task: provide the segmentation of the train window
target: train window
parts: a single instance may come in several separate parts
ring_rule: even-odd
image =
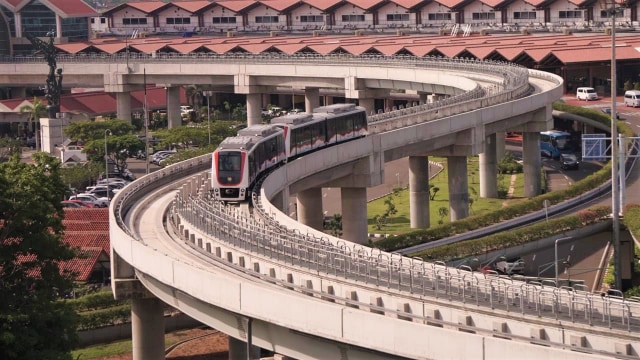
[[[219,171],[240,171],[241,167],[241,157],[239,152],[230,152],[226,153],[222,152],[219,155]]]

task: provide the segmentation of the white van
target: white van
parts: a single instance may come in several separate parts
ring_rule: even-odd
[[[598,96],[594,88],[590,87],[580,87],[578,88],[577,89],[577,99],[580,100],[587,100],[585,101],[594,100],[598,100]]]
[[[636,107],[640,106],[640,90],[629,90],[625,92],[624,97],[624,105],[627,106]]]

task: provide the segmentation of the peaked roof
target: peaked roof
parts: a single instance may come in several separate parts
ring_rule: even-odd
[[[192,13],[195,13],[207,7],[212,5],[212,3],[208,1],[202,0],[200,1],[190,1],[172,2],[171,4],[183,9]]]
[[[302,0],[263,0],[259,2],[268,7],[278,11],[281,12],[285,11],[290,8],[294,7],[300,4]]]
[[[104,12],[103,15],[107,15],[112,14],[126,8],[130,7],[136,9],[140,11],[148,14],[161,8],[169,5],[159,1],[147,1],[145,2],[134,2],[124,3],[116,6]]]
[[[376,7],[384,3],[386,1],[384,0],[345,0],[345,2],[356,6],[364,10],[368,10]]]
[[[249,9],[258,4],[257,1],[251,0],[227,0],[225,1],[217,1],[216,4],[235,12],[240,12]]]
[[[97,11],[82,0],[39,0],[42,4],[63,18],[82,17],[89,17],[98,15]],[[11,12],[17,12],[34,0],[0,0],[0,5],[5,5]]]
[[[303,0],[303,2],[311,6],[320,10],[325,11],[334,7],[336,7],[342,3],[342,0]]]

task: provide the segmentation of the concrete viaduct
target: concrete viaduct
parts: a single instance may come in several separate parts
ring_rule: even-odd
[[[365,187],[381,183],[384,162],[410,156],[411,226],[428,227],[427,155],[447,156],[452,220],[467,217],[466,156],[480,154],[483,196],[494,195],[499,133],[510,130],[524,132],[525,196],[534,196],[540,191],[538,132],[551,128],[551,102],[561,97],[562,80],[554,75],[503,65],[474,62],[389,58],[375,60],[359,58],[237,58],[231,59],[147,59],[148,63],[130,63],[68,59],[75,65],[64,69],[70,83],[101,79],[107,91],[126,92],[141,83],[142,68],[158,84],[206,83],[232,87],[234,91],[246,93],[249,123],[256,122],[258,98],[272,86],[286,85],[304,88],[307,107],[314,107],[321,87],[344,88],[346,98],[355,98],[369,110],[372,99],[390,88],[447,96],[439,101],[371,116],[368,137],[308,155],[281,167],[265,180],[253,216],[207,201],[209,157],[204,156],[179,163],[141,178],[116,195],[110,208],[112,255],[112,285],[116,298],[132,297],[133,345],[135,359],[163,359],[162,301],[231,336],[230,358],[251,358],[257,346],[293,358],[387,359],[392,358],[455,359],[483,359],[519,353],[523,358],[638,358],[640,341],[633,331],[638,326],[637,309],[624,301],[478,274],[379,251],[360,245],[366,242],[366,218]],[[317,188],[336,185],[343,189],[344,241],[318,231]],[[17,80],[47,73],[40,65],[0,64],[0,83]],[[300,224],[287,216],[285,197],[297,193]],[[117,106],[126,114],[127,99]]]

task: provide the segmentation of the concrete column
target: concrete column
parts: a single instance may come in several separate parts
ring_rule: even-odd
[[[324,105],[330,105],[334,103],[334,99],[333,96],[327,95],[324,98]]]
[[[375,99],[373,98],[364,98],[358,100],[359,106],[364,107],[367,115],[375,114],[376,113],[375,104]]]
[[[308,87],[306,88],[305,89],[305,112],[310,113],[312,113],[315,108],[319,107],[320,100],[319,95],[319,88],[313,87]]]
[[[11,87],[11,98],[14,99],[24,99],[27,97],[26,92],[26,88],[24,87]]]
[[[366,188],[362,187],[363,188],[341,188],[342,210],[342,222],[343,238],[354,243],[364,244],[368,244],[366,196]]]
[[[228,354],[230,360],[256,359],[260,359],[260,348],[255,346],[251,346],[251,356],[247,356],[247,342],[229,336],[228,341],[229,352]]]
[[[486,137],[484,145],[484,152],[479,155],[479,165],[480,187],[480,197],[485,198],[497,198],[498,196],[497,178],[498,166],[498,161],[496,157],[496,134],[492,134]]]
[[[246,95],[247,113],[247,126],[262,124],[261,111],[261,93],[252,93]]]
[[[465,218],[469,215],[468,202],[468,191],[467,168],[467,157],[463,156],[447,156],[448,174],[449,196],[450,202],[449,206],[450,214],[450,220],[453,221]]]
[[[117,118],[121,120],[125,120],[126,121],[131,122],[131,101],[130,92],[126,91],[127,92],[117,92],[116,94]]]
[[[428,94],[426,93],[420,92],[419,95],[419,103],[420,105],[427,104],[428,102]]]
[[[131,309],[132,333],[132,340],[133,360],[164,359],[164,327],[163,304],[160,300],[156,298],[150,299],[132,299]]]
[[[180,110],[180,86],[171,86],[166,88],[166,92],[167,100],[166,102],[167,106],[168,128],[175,128],[181,126],[182,122]]]
[[[323,230],[323,221],[322,192],[322,188],[311,188],[297,193],[297,218],[299,222],[318,230]]]
[[[523,132],[523,150],[524,184],[524,197],[533,197],[539,195],[541,191],[541,187],[542,183],[541,178],[541,155],[539,137],[539,132]]]
[[[411,228],[427,228],[430,226],[429,195],[429,170],[428,157],[424,156],[409,156],[409,179],[410,213],[410,224]]]
[[[56,32],[55,36],[57,39],[61,39],[62,37],[62,19],[59,15],[55,15],[56,27]]]
[[[290,197],[289,188],[287,187],[281,191],[274,196],[275,197],[271,199],[271,203],[278,209],[284,213],[288,215],[289,215],[289,205]]]
[[[503,158],[504,158],[506,149],[505,139],[506,133],[504,132],[497,132],[496,135],[496,158],[498,162]]]
[[[15,32],[17,38],[22,38],[23,36],[22,31],[21,12],[20,14],[19,12],[14,14]]]

